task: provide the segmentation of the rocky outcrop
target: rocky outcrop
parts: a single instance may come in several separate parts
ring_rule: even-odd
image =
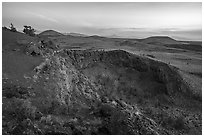
[[[107,64],[111,64],[117,66],[117,67],[130,68],[134,69],[136,71],[143,73],[148,73],[152,75],[155,81],[165,84],[167,89],[167,94],[172,94],[178,92],[186,92],[189,90],[187,86],[178,73],[176,68],[169,66],[168,65],[161,62],[155,61],[137,56],[124,51],[116,51],[118,50],[106,52],[100,51],[75,51],[67,50],[66,53],[71,59],[71,61],[74,65],[78,69],[82,70],[95,64],[101,62]]]

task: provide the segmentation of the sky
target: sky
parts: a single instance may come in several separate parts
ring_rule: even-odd
[[[58,31],[63,33],[67,33],[71,32],[80,33],[90,35],[97,35],[115,37],[138,38],[145,38],[151,36],[169,36],[178,40],[202,40],[202,2],[176,2],[172,3],[168,2],[143,2],[145,3],[139,2],[128,3],[122,2],[112,3],[108,2],[104,3],[98,2],[93,3],[89,2],[82,3],[82,2],[73,3],[69,2],[62,2],[48,3],[38,2],[34,3],[28,2],[20,2],[16,3],[12,2],[3,2],[2,7],[2,25],[8,27],[12,22],[17,29],[22,31],[24,25],[30,25],[34,28],[39,32],[50,29]]]

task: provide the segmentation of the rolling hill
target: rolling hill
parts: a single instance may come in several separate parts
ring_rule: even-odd
[[[150,37],[143,39],[140,40],[140,41],[147,44],[153,44],[157,45],[170,44],[181,44],[181,42],[177,41],[176,40],[171,38],[167,36],[152,36],[154,37]]]
[[[63,36],[63,34],[59,32],[52,30],[47,30],[42,32],[38,35],[41,36]]]

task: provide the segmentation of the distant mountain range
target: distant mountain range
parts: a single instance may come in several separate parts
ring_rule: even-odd
[[[129,39],[133,39],[146,44],[160,45],[169,44],[197,44],[195,45],[199,44],[199,45],[203,43],[200,41],[179,41],[172,38],[168,36],[153,36],[142,39],[132,38],[126,38],[116,35],[105,36],[95,35],[91,35],[91,36],[84,34],[71,32],[69,33],[61,33],[54,30],[47,30],[45,31],[44,31],[40,33],[39,32],[39,36],[66,36],[83,37],[88,37],[97,39],[102,38],[116,38]]]
[[[81,37],[85,37],[89,36],[84,34],[71,32],[69,33],[62,33],[65,35],[77,36]]]

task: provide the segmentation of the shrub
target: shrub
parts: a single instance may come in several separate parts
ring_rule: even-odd
[[[163,118],[162,125],[162,126],[167,127],[171,127],[175,129],[176,130],[180,130],[185,129],[185,123],[184,118],[180,116],[180,117],[175,118],[169,117],[167,117]]]
[[[13,98],[11,97],[21,98],[25,98],[30,95],[30,94],[27,88],[14,85],[12,85],[12,86],[4,88],[3,87],[2,95],[7,98]]]
[[[36,118],[35,117],[36,109],[36,107],[32,106],[30,101],[29,100],[19,99],[15,98],[12,102],[11,104],[12,110],[8,113],[11,115],[17,119],[17,120],[21,122],[22,121],[27,118],[32,119]]]
[[[28,34],[30,36],[35,36],[35,30],[30,26],[26,26],[25,24],[23,32],[26,34]]]
[[[4,26],[3,28],[2,26],[2,30],[9,30],[9,28],[8,28]]]
[[[14,27],[12,23],[11,23],[10,27],[10,31],[15,32],[17,31],[15,27]]]
[[[173,124],[173,126],[176,130],[180,130],[185,129],[185,122],[183,117],[180,117],[176,118],[176,119]]]
[[[68,111],[68,106],[65,104],[63,104],[56,100],[53,100],[51,103],[51,105],[49,109],[48,108],[48,113],[51,114],[55,114],[60,115],[58,114],[65,115],[67,114],[69,110]]]

